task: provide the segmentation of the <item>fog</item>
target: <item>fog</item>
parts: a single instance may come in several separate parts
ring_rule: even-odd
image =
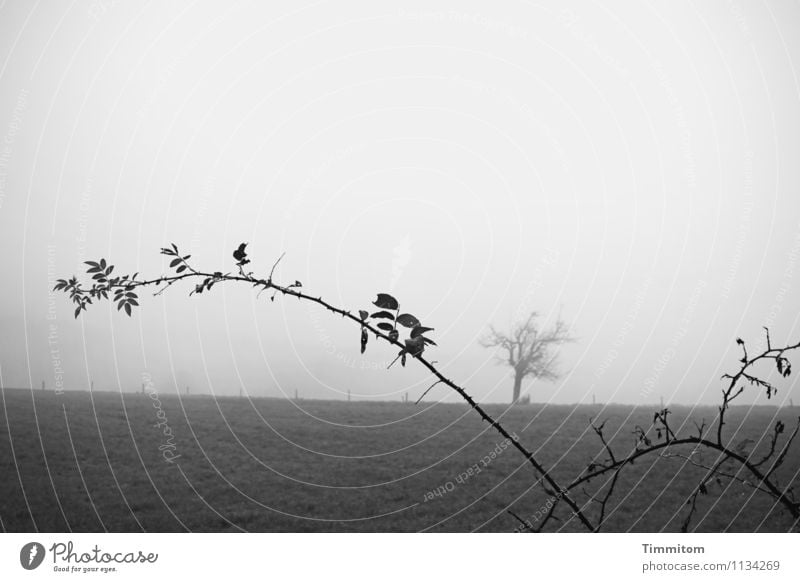
[[[798,76],[800,7],[795,3],[619,3],[614,11],[591,2],[553,9],[530,3],[431,2],[407,4],[278,2],[244,6],[205,2],[144,5],[101,0],[89,5],[13,2],[0,6],[0,381],[4,387],[56,388],[135,391],[149,373],[159,392],[340,399],[415,399],[430,385],[429,375],[415,362],[385,370],[397,351],[374,341],[359,355],[359,328],[312,305],[225,283],[200,296],[187,297],[193,286],[177,284],[156,298],[145,292],[130,319],[105,302],[75,320],[67,296],[49,292],[55,279],[83,271],[82,261],[106,258],[121,272],[156,276],[169,270],[159,248],[173,242],[205,271],[234,269],[233,248],[246,241],[253,269],[264,276],[284,251],[274,278],[282,283],[300,281],[308,292],[349,310],[367,309],[378,292],[389,292],[434,332],[429,358],[482,402],[508,401],[511,376],[478,341],[490,324],[504,328],[532,309],[546,328],[561,314],[577,341],[560,349],[560,380],[525,384],[532,400],[542,402],[715,403],[722,373],[736,369],[739,336],[756,350],[768,325],[774,344],[800,342],[800,87]],[[797,397],[797,381],[776,379],[778,405]],[[441,385],[430,392],[427,400],[455,400]],[[768,403],[761,391],[750,390],[740,402]]]

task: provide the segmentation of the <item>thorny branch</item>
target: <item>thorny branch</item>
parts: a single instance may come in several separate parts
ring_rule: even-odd
[[[398,356],[404,366],[408,355],[414,358],[436,378],[420,399],[440,382],[455,391],[485,421],[512,444],[540,476],[538,480],[552,501],[537,528],[509,509],[509,514],[522,524],[524,531],[541,532],[549,521],[558,518],[555,513],[562,500],[588,531],[600,531],[607,517],[607,506],[618,484],[621,470],[641,457],[655,453],[668,456],[666,451],[674,447],[689,446],[718,453],[721,459],[709,467],[690,461],[706,470],[706,474],[686,502],[690,507],[681,528],[687,532],[697,508],[698,496],[707,494],[707,485],[711,480],[725,478],[741,481],[775,499],[791,514],[797,524],[800,519],[800,503],[796,502],[792,487],[782,487],[774,478],[775,471],[783,462],[800,428],[800,417],[791,434],[780,443],[785,427],[782,421],[777,422],[770,437],[768,450],[759,460],[752,460],[742,447],[732,448],[722,437],[729,405],[744,392],[746,385],[765,389],[768,399],[776,393],[775,386],[750,372],[757,362],[773,360],[781,377],[789,377],[792,367],[785,354],[800,347],[800,343],[774,349],[767,329],[766,350],[753,357],[749,356],[743,339],[736,340],[743,352],[740,369],[733,375],[725,374],[728,384],[722,391],[722,402],[718,409],[715,440],[708,439],[705,420],[699,425],[695,422],[697,436],[676,436],[669,422],[670,409],[655,411],[651,427],[647,429],[637,425],[633,431],[635,438],[633,450],[623,456],[614,451],[604,432],[606,421],[596,424],[590,419],[591,428],[599,439],[608,458],[602,461],[592,460],[584,472],[565,487],[560,486],[539,460],[468,394],[464,388],[442,374],[423,354],[425,346],[436,344],[424,335],[433,329],[423,326],[410,314],[401,314],[396,299],[381,293],[374,304],[383,311],[371,314],[361,309],[357,315],[300,290],[303,286],[299,281],[286,285],[276,283],[273,276],[283,254],[276,261],[265,279],[244,268],[250,263],[246,251],[246,243],[242,243],[233,254],[237,268],[235,272],[206,272],[196,269],[188,262],[192,255],[182,256],[174,244],[161,249],[161,253],[172,258],[168,266],[176,272],[151,279],[138,279],[138,275],[111,276],[115,267],[104,260],[86,262],[93,283],[87,289],[75,278],[57,280],[54,289],[68,293],[75,306],[75,317],[96,301],[109,298],[130,316],[133,308],[139,306],[137,290],[150,287],[155,289],[153,295],[159,295],[176,283],[186,280],[199,280],[191,294],[208,292],[218,283],[227,282],[247,283],[261,292],[272,291],[271,302],[278,294],[310,302],[359,325],[361,332],[361,351],[365,350],[369,334],[401,349]],[[735,462],[753,477],[752,482],[721,469],[727,462]],[[593,495],[585,489],[591,481],[613,472]],[[579,488],[589,499],[580,506],[569,493]],[[411,329],[410,337],[400,342],[397,324]],[[593,502],[598,508],[598,516],[592,521],[585,510]],[[539,355],[535,350],[522,356],[534,358]],[[655,443],[648,435],[655,432]]]
[[[736,374],[722,376],[730,381],[723,391],[723,401],[718,410],[716,438],[712,440],[706,437],[707,429],[705,419],[699,424],[693,420],[697,432],[696,436],[677,436],[670,425],[668,417],[671,411],[665,408],[654,413],[652,427],[645,429],[637,424],[634,428],[635,441],[633,450],[624,456],[614,453],[604,433],[605,421],[598,425],[590,418],[590,426],[599,439],[609,459],[599,463],[596,458],[590,462],[585,473],[571,482],[565,490],[571,491],[579,487],[588,499],[599,506],[599,514],[595,521],[597,532],[602,527],[606,516],[606,506],[618,483],[617,478],[621,470],[641,457],[656,453],[663,457],[679,457],[707,471],[687,501],[689,508],[681,529],[687,532],[697,508],[698,497],[707,494],[709,483],[723,479],[737,481],[771,497],[781,504],[794,519],[795,526],[800,522],[800,503],[796,502],[792,486],[782,487],[774,478],[775,470],[781,466],[800,429],[800,416],[791,434],[779,444],[786,429],[783,421],[777,420],[770,437],[768,450],[757,460],[751,459],[752,453],[745,453],[746,440],[733,447],[722,439],[726,413],[732,401],[744,392],[746,384],[764,388],[769,399],[776,393],[776,388],[770,383],[749,372],[755,362],[773,360],[781,377],[788,377],[791,372],[791,365],[785,354],[800,347],[800,343],[774,349],[767,329],[767,349],[753,357],[748,356],[744,340],[736,339],[742,350],[741,367]],[[705,450],[713,451],[721,458],[710,466],[697,462],[690,456],[666,453],[670,448],[683,446],[694,446],[693,454]],[[584,484],[613,471],[613,475],[593,495],[586,491]],[[737,462],[741,468],[733,473],[721,470],[728,462]],[[751,480],[740,477],[741,470],[752,476]],[[648,435],[655,431],[655,443]],[[598,494],[607,486],[602,497]]]
[[[175,244],[161,249],[161,254],[172,257],[169,265],[176,273],[145,280],[138,279],[138,274],[112,277],[113,265],[108,265],[105,258],[98,262],[87,261],[87,273],[92,275],[92,286],[85,289],[75,276],[57,281],[54,290],[67,292],[76,306],[75,318],[96,300],[107,299],[110,293],[114,294],[114,302],[130,316],[133,306],[139,306],[136,290],[148,287],[155,287],[154,295],[159,295],[177,282],[185,280],[199,280],[191,294],[209,292],[217,283],[228,282],[247,283],[261,292],[273,290],[272,301],[278,294],[317,304],[332,313],[353,321],[360,326],[362,352],[366,345],[367,332],[401,349],[399,356],[404,365],[408,354],[414,358],[436,378],[438,383],[443,383],[453,390],[485,421],[512,444],[550,488],[563,492],[560,497],[587,530],[596,531],[595,527],[578,505],[528,449],[515,438],[459,385],[445,376],[429,361],[422,356],[425,346],[434,342],[423,335],[433,329],[421,326],[418,320],[409,314],[399,314],[399,306],[394,298],[385,294],[379,294],[375,305],[383,310],[371,315],[362,310],[356,315],[300,290],[303,284],[297,281],[286,286],[276,283],[273,278],[275,269],[282,256],[275,262],[268,277],[262,278],[244,268],[251,262],[247,256],[246,243],[242,243],[233,253],[237,269],[235,273],[217,271],[209,273],[195,269],[188,262],[192,255],[182,256]],[[400,343],[397,323],[412,329],[410,338]],[[375,323],[375,319],[390,319],[394,325],[383,321]]]

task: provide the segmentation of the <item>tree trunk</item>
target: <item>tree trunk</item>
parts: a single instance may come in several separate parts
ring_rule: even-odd
[[[512,400],[512,404],[516,404],[519,401],[522,381],[524,376],[519,373],[515,373]]]

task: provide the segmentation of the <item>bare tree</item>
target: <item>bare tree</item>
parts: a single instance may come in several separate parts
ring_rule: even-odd
[[[501,332],[492,327],[480,342],[483,347],[498,349],[497,359],[499,363],[510,366],[514,372],[512,403],[517,403],[520,397],[522,382],[528,376],[549,380],[554,380],[558,378],[556,349],[563,343],[574,341],[568,332],[567,326],[560,317],[549,330],[540,330],[536,323],[538,312],[532,312],[525,320],[518,323],[508,332]]]

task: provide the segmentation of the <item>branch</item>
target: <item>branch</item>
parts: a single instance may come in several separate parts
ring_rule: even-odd
[[[442,381],[438,380],[437,381],[433,383],[430,387],[426,389],[420,397],[416,400],[415,404],[419,404],[419,403],[430,390],[431,390]]]
[[[220,272],[208,273],[189,268],[186,262],[190,256],[181,257],[176,246],[161,248],[161,254],[174,257],[169,266],[176,269],[176,274],[148,280],[136,280],[136,277],[108,278],[113,267],[107,265],[104,259],[99,263],[87,262],[91,268],[86,272],[93,273],[96,265],[98,269],[102,266],[103,279],[92,278],[100,281],[101,289],[94,284],[91,291],[82,288],[76,277],[66,280],[58,280],[54,288],[68,293],[77,305],[76,318],[91,302],[91,297],[87,297],[87,292],[99,296],[114,291],[121,291],[123,297],[141,287],[166,284],[159,293],[179,281],[196,278],[203,281],[195,287],[195,293],[201,293],[219,282],[244,282],[262,290],[273,290],[277,293],[316,304],[335,314],[358,324],[362,330],[367,330],[376,337],[400,348],[403,362],[407,353],[433,374],[438,380],[451,388],[486,422],[513,445],[549,486],[558,491],[564,491],[563,498],[574,514],[588,531],[595,531],[595,527],[536,457],[480,406],[462,387],[443,375],[434,365],[422,356],[426,344],[423,331],[400,343],[396,326],[400,316],[395,315],[395,326],[385,334],[379,327],[383,322],[374,324],[367,321],[367,312],[360,312],[358,317],[343,309],[334,306],[319,297],[315,297],[299,290],[303,285],[298,281],[289,285],[280,285],[274,282],[271,271],[269,278],[259,278],[244,270],[244,266],[250,263],[246,253],[246,243],[242,243],[233,253],[238,269],[238,275]],[[379,294],[376,304],[379,308],[400,311],[395,298],[385,294]],[[132,306],[124,301],[126,312],[130,315]],[[273,272],[280,258],[273,265]],[[426,330],[431,329],[414,326]]]

